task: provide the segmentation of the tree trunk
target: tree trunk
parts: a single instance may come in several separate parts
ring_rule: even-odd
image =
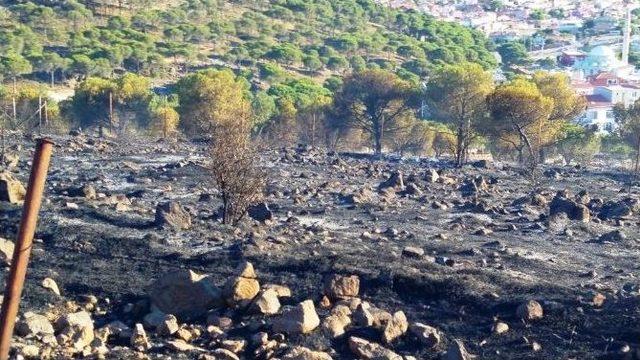
[[[51,83],[51,87],[54,87],[55,83],[55,69],[51,71],[50,75]]]
[[[634,172],[637,174],[639,170],[640,166],[640,140],[636,148],[636,157],[635,161]]]
[[[455,156],[456,166],[460,168],[463,164],[464,140],[464,133],[462,127],[460,126],[457,131],[457,136],[456,147]]]

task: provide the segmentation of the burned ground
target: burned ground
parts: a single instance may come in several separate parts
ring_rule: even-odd
[[[266,224],[247,219],[236,229],[220,224],[216,215],[219,204],[205,169],[206,153],[201,145],[156,143],[147,141],[109,142],[82,136],[57,138],[21,309],[41,311],[69,300],[80,301],[85,295],[96,295],[103,311],[93,313],[96,328],[118,319],[132,327],[143,315],[124,311],[128,306],[146,298],[148,286],[162,274],[183,268],[211,275],[215,282],[223,284],[243,259],[253,263],[261,283],[285,284],[293,294],[284,304],[296,304],[307,299],[320,301],[323,278],[335,273],[360,276],[360,298],[391,312],[403,310],[410,322],[420,322],[438,328],[445,338],[436,350],[428,350],[408,335],[392,346],[395,353],[435,360],[452,340],[461,339],[469,351],[485,359],[614,359],[630,356],[621,352],[627,344],[635,353],[640,335],[638,324],[639,262],[638,213],[633,209],[622,217],[599,219],[604,204],[638,197],[637,184],[621,170],[601,167],[581,169],[570,167],[545,168],[546,174],[536,186],[516,168],[501,163],[485,168],[470,166],[455,170],[445,162],[378,160],[351,154],[333,154],[311,149],[287,149],[261,152],[261,164],[268,170],[267,202],[275,217]],[[286,342],[329,352],[335,358],[354,359],[345,340],[352,334],[378,341],[379,335],[354,327],[342,336],[331,340],[320,332],[289,337]],[[178,201],[191,215],[194,222],[188,231],[160,227],[154,222],[156,204],[168,200]],[[562,189],[573,202],[581,190],[589,219],[571,220],[565,215],[548,217],[551,200]],[[233,335],[242,339],[269,325],[262,316],[233,312]],[[21,207],[2,203],[1,221],[4,238],[14,239]],[[516,307],[531,298],[540,302],[545,312],[543,319],[530,323],[516,317]],[[20,137],[20,162],[15,172],[24,181],[28,176],[31,142]],[[401,172],[404,184],[387,191],[378,187],[395,172]],[[89,184],[101,195],[96,200],[75,196],[74,189]],[[54,278],[61,290],[61,299],[40,285],[44,277]],[[511,328],[504,334],[493,334],[491,328],[498,318]],[[625,235],[615,241],[602,241],[601,235],[619,230]],[[594,294],[606,295],[603,306],[593,305]],[[151,353],[182,357],[168,350],[151,349]],[[439,172],[437,182],[428,176],[430,168]],[[423,249],[424,254],[405,252],[407,248]],[[542,346],[537,352],[531,348],[534,341]],[[418,190],[410,194],[408,183]]]

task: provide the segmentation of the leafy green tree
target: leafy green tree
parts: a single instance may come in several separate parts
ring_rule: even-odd
[[[525,46],[520,42],[514,41],[510,41],[502,44],[497,48],[498,52],[502,58],[503,64],[508,65],[527,65],[530,61],[529,56]]]
[[[625,107],[624,104],[619,104],[615,105],[613,111],[615,120],[618,125],[618,129],[617,129],[619,136],[635,151],[634,172],[637,173],[640,169],[640,101],[637,101],[629,107]]]
[[[559,154],[563,157],[566,164],[570,164],[574,161],[585,165],[589,163],[593,157],[600,149],[601,143],[601,139],[599,135],[597,126],[590,126],[586,127],[573,123],[566,122],[561,132],[563,134],[555,146]]]
[[[350,75],[345,80],[343,87],[334,96],[334,106],[336,114],[351,127],[360,129],[371,136],[375,153],[378,156],[382,154],[382,146],[386,136],[391,136],[400,129],[402,125],[401,118],[412,111],[416,100],[416,90],[408,83],[402,80],[396,75],[390,72],[382,70],[368,70],[363,72]]]
[[[527,151],[529,169],[533,175],[539,163],[538,157],[540,148],[555,139],[558,134],[558,126],[563,123],[550,121],[550,117],[553,111],[553,99],[544,96],[537,87],[535,83],[520,79],[497,87],[488,97],[487,102],[489,111],[491,115],[491,119],[483,129],[490,136],[503,141],[511,143],[518,152],[522,163],[525,159],[523,151]]]
[[[465,63],[465,64],[445,66],[436,71],[429,80],[426,87],[426,96],[431,114],[434,118],[452,126],[455,130],[456,145],[454,153],[456,165],[461,166],[466,160],[469,148],[485,121],[487,112],[486,101],[493,88],[493,80],[492,75],[477,64]]]
[[[14,83],[14,88],[18,77],[25,74],[31,73],[33,69],[31,63],[21,55],[14,53],[8,53],[1,57],[0,58],[0,70],[3,76],[12,79]]]
[[[70,65],[70,61],[54,52],[45,52],[43,56],[38,59],[37,64],[38,69],[45,72],[49,74],[50,78],[50,85],[53,87],[55,84],[55,75],[56,71],[63,71]]]

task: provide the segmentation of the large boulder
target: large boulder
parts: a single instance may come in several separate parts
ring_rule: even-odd
[[[22,183],[18,180],[10,173],[5,171],[5,172],[0,173],[0,201],[4,201],[9,202],[15,204],[23,202],[26,194],[26,190]]]
[[[568,218],[572,220],[576,220],[584,222],[589,222],[590,218],[590,213],[589,208],[584,205],[572,200],[565,197],[563,193],[558,193],[554,198],[551,203],[549,207],[550,216],[553,216],[562,213],[566,214]]]
[[[223,306],[223,301],[222,292],[213,283],[211,278],[186,269],[179,269],[158,278],[149,288],[149,294],[151,302],[161,311],[167,314],[172,314],[182,320],[197,317],[205,314],[208,310]]]
[[[312,300],[306,300],[293,307],[286,307],[282,314],[273,321],[273,330],[277,332],[284,332],[291,335],[300,334],[308,334],[320,325],[320,320],[316,312],[314,304]]]
[[[189,229],[192,223],[190,214],[177,202],[173,201],[157,204],[155,216],[155,221],[158,226],[163,226],[167,225],[175,229]]]

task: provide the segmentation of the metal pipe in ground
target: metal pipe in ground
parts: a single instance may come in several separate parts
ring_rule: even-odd
[[[0,315],[0,360],[7,360],[9,356],[10,346],[22,291],[30,255],[40,207],[53,146],[53,142],[47,139],[38,139],[27,190],[24,202],[22,216],[9,274],[6,285]]]

